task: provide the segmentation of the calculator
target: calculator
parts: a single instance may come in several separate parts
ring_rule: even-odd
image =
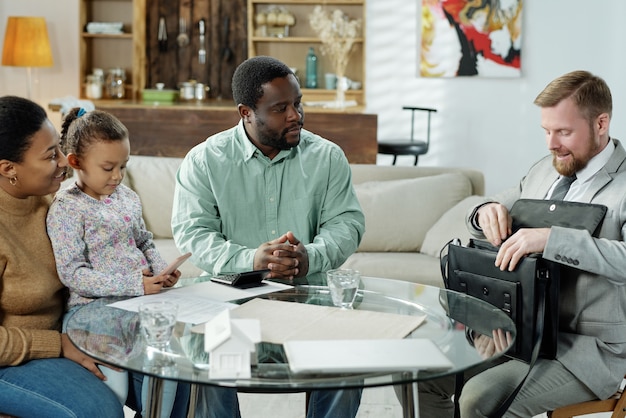
[[[265,285],[261,282],[266,278],[270,271],[268,268],[263,270],[257,270],[239,273],[223,273],[211,278],[211,281],[222,284],[228,285],[239,288],[244,288],[255,287]]]

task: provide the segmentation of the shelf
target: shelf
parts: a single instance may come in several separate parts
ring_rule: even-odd
[[[340,9],[351,19],[361,19],[362,23],[360,36],[355,39],[353,51],[344,74],[350,79],[361,83],[362,89],[346,91],[346,100],[355,100],[360,107],[364,107],[366,94],[365,77],[365,35],[366,31],[365,0],[248,0],[248,57],[263,55],[275,57],[291,67],[297,69],[296,74],[302,85],[306,82],[305,77],[306,57],[309,47],[314,47],[317,58],[317,72],[318,86],[325,87],[325,74],[335,72],[329,56],[323,54],[322,42],[309,24],[309,17],[316,6],[326,7],[328,11],[335,9]],[[267,30],[265,26],[255,24],[257,13],[264,13],[276,6],[286,9],[295,18],[295,24],[289,27],[288,36],[283,37],[273,36],[267,36]],[[313,89],[302,88],[303,102],[330,101],[335,98],[336,91],[323,88]]]
[[[320,39],[317,37],[298,37],[294,36],[288,37],[271,37],[265,36],[261,37],[257,36],[254,36],[250,39],[254,42],[277,42],[282,43],[280,42],[291,43],[320,43]],[[365,39],[361,38],[355,38],[355,43],[363,43]]]
[[[300,88],[304,95],[304,93],[309,93],[331,94],[335,94],[336,90],[334,89],[314,88],[316,89],[308,88]],[[363,90],[359,89],[349,89],[345,91],[347,95],[361,94]]]
[[[364,0],[317,0],[319,1],[311,0],[289,0],[285,1],[267,0],[250,0],[254,4],[292,4],[315,5],[364,5]]]
[[[145,34],[146,4],[147,0],[79,0],[79,26],[81,30],[79,37],[80,79],[78,80],[81,98],[85,98],[85,80],[87,75],[91,74],[94,68],[102,68],[105,72],[105,80],[107,70],[111,68],[122,68],[126,75],[125,94],[131,98],[138,97],[140,91],[143,87],[145,78]],[[90,33],[84,30],[89,22],[122,22],[124,33]]]
[[[90,33],[84,32],[80,35],[84,38],[106,39],[133,39],[133,34],[131,33],[113,34],[104,34]]]

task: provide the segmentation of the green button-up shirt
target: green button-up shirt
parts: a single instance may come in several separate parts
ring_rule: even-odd
[[[241,122],[236,127],[214,135],[192,149],[185,158],[178,172],[173,206],[172,229],[175,242],[181,252],[191,251],[193,263],[210,274],[252,270],[254,255],[259,245],[290,231],[305,245],[309,259],[309,272],[306,280],[312,284],[325,283],[324,273],[330,269],[339,267],[357,248],[364,233],[364,217],[352,185],[350,167],[342,150],[335,144],[303,129],[299,145],[289,150],[283,150],[272,160],[263,155],[249,140]]]

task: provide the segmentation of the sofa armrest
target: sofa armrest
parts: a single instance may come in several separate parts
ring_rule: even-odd
[[[474,196],[467,197],[445,212],[437,222],[433,224],[426,234],[421,250],[421,253],[435,257],[439,257],[441,249],[452,239],[459,238],[463,244],[467,243],[471,237],[471,235],[466,226],[465,218],[469,209],[485,200],[484,196]]]

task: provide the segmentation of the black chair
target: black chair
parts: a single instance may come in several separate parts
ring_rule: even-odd
[[[419,156],[427,153],[429,149],[430,139],[431,113],[436,112],[437,109],[407,106],[403,106],[403,110],[411,110],[411,132],[410,139],[406,140],[395,140],[380,142],[378,144],[378,153],[382,154],[393,155],[393,160],[392,164],[395,165],[398,155],[413,155],[415,159],[414,165],[417,165]],[[414,128],[415,112],[417,111],[423,111],[427,112],[427,132],[425,141],[414,139]]]

